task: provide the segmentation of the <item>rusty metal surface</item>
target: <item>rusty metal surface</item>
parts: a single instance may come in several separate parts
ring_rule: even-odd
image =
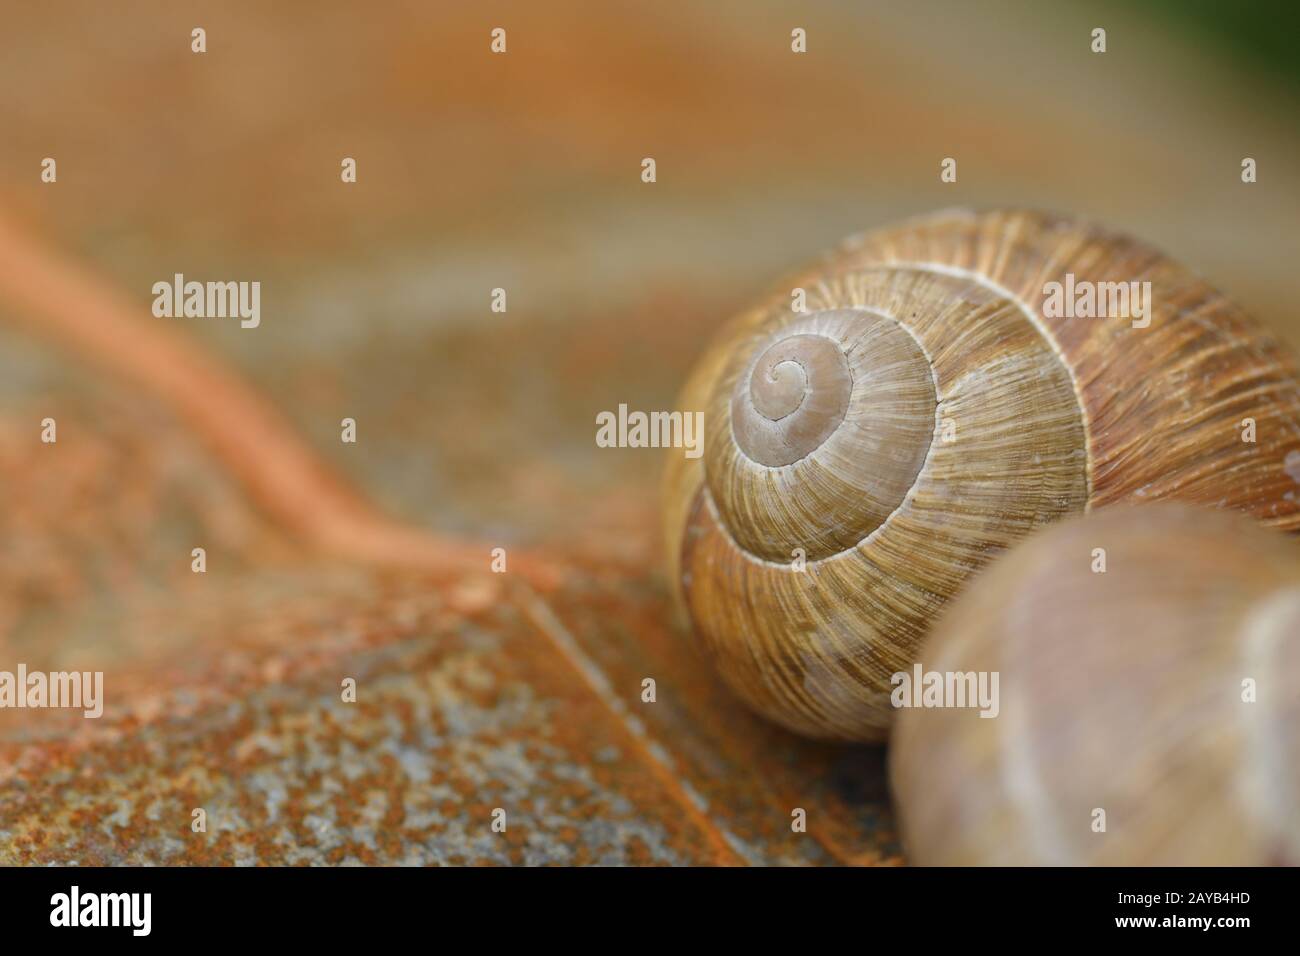
[[[106,864],[808,863],[885,861],[896,858],[878,750],[816,747],[763,724],[730,699],[672,625],[666,594],[641,553],[614,547],[601,561],[582,553],[539,584],[477,570],[435,577],[317,560],[271,529],[172,416],[100,382],[74,382],[61,365],[18,351],[35,386],[23,391],[12,377],[1,429],[0,477],[26,504],[4,514],[4,654],[33,670],[104,669],[108,704],[99,721],[60,711],[0,710],[0,862]],[[60,442],[39,447],[24,424],[34,409],[54,411],[60,423]],[[209,541],[209,572],[189,572],[189,541]],[[789,829],[795,806],[808,811],[808,835]],[[639,699],[645,675],[659,683],[655,704]],[[345,676],[357,681],[356,704],[340,699]],[[207,812],[208,832],[190,831],[195,807]],[[490,830],[496,807],[508,813],[505,834]]]
[[[267,582],[232,582],[209,626],[196,626],[191,647],[139,669],[114,668],[109,689],[115,699],[131,701],[93,724],[74,717],[8,731],[3,747],[2,862],[104,864],[278,864],[669,863],[714,862],[710,838],[637,757],[636,746],[587,691],[489,578],[432,583],[312,569]],[[191,811],[199,806],[207,812],[208,833],[191,832]],[[357,680],[356,704],[340,701],[341,678]],[[507,831],[492,832],[492,810],[507,811]],[[191,615],[196,599],[156,611]]]

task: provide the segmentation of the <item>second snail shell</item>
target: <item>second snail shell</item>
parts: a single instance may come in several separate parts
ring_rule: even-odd
[[[911,666],[919,643],[939,609],[988,561],[1040,525],[1111,503],[1176,499],[1238,510],[1280,530],[1300,531],[1300,389],[1291,358],[1261,327],[1201,279],[1147,246],[1091,224],[1040,213],[950,211],[856,238],[729,324],[693,370],[680,408],[705,413],[703,457],[673,456],[666,480],[665,519],[670,579],[702,648],[731,687],[752,707],[794,731],[822,738],[882,740],[892,720],[890,676]],[[1044,313],[1046,283],[1150,283],[1149,324],[1139,328],[1126,318],[1057,318]],[[794,289],[804,290],[807,311],[791,310]],[[1252,419],[1254,442],[1243,440],[1243,420]]]
[[[1060,523],[1024,541],[991,566],[938,620],[919,652],[924,672],[984,679],[989,720],[973,707],[917,707],[902,708],[891,738],[890,776],[908,860],[919,865],[1300,865],[1300,619],[1300,547],[1233,514],[1167,503],[1135,508],[1114,508]]]

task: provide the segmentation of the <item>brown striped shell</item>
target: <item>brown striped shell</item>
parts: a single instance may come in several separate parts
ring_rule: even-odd
[[[909,667],[931,620],[976,570],[1037,526],[1105,504],[1175,498],[1243,511],[1276,528],[1300,530],[1300,391],[1291,359],[1259,325],[1200,279],[1148,247],[1090,224],[1031,211],[945,212],[855,238],[728,325],[692,373],[680,406],[705,413],[704,454],[695,460],[673,452],[666,482],[665,514],[670,576],[702,648],[732,688],[754,708],[795,731],[821,737],[882,740],[892,719],[890,676]],[[1046,315],[1044,288],[1071,273],[1077,282],[1151,282],[1150,325],[1137,329],[1129,318],[1057,318]],[[796,287],[806,292],[806,312],[791,310]],[[1255,421],[1255,443],[1242,441],[1245,418]]]
[[[928,707],[901,709],[891,741],[891,775],[906,852],[912,862],[925,865],[1300,865],[1300,546],[1292,539],[1260,529],[1238,515],[1167,503],[1138,508],[1117,507],[1063,522],[1015,546],[948,607],[920,648],[919,662],[927,675],[998,675],[995,716],[986,719],[974,708]],[[1104,551],[1104,573],[1093,555]]]

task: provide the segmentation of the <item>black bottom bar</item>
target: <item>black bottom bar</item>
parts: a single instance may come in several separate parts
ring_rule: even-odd
[[[849,933],[865,942],[875,934],[913,934],[928,941],[958,937],[973,941],[1071,939],[1101,936],[1152,940],[1200,937],[1228,943],[1257,930],[1277,932],[1294,922],[1295,870],[1193,869],[1024,870],[850,869],[810,870],[200,869],[0,869],[0,908],[6,940],[79,934],[81,940],[204,942],[375,943],[376,935],[419,934],[434,945],[451,944],[465,932],[494,944],[514,934],[530,945],[589,941],[597,931],[609,942],[715,929],[730,937],[763,937],[774,930]]]

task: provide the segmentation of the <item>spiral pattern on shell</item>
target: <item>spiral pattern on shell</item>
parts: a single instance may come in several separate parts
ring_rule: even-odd
[[[930,621],[976,570],[1032,529],[1074,513],[1121,501],[1174,498],[1241,510],[1282,529],[1300,530],[1300,394],[1291,360],[1257,324],[1191,273],[1139,243],[1086,224],[1038,213],[952,211],[855,239],[727,326],[693,372],[680,406],[705,413],[705,447],[702,459],[672,458],[666,483],[665,517],[671,579],[701,647],[733,689],[759,711],[795,731],[818,737],[881,740],[891,723],[890,676],[909,667]],[[1093,283],[1150,282],[1150,325],[1137,329],[1127,318],[1052,318],[1043,310],[1045,284],[1068,276]],[[1242,442],[1241,421],[1254,419],[1257,442]],[[806,293],[806,312],[790,308],[795,288]]]
[[[902,709],[891,743],[891,778],[908,859],[921,865],[1300,865],[1300,605],[1300,548],[1293,540],[1261,530],[1239,516],[1169,503],[1137,508],[1116,508],[1069,520],[1019,544],[950,605],[920,649],[924,671],[939,674],[998,674],[996,716],[985,720],[975,708],[914,708]],[[1105,573],[1096,571],[1096,548],[1105,552]]]

